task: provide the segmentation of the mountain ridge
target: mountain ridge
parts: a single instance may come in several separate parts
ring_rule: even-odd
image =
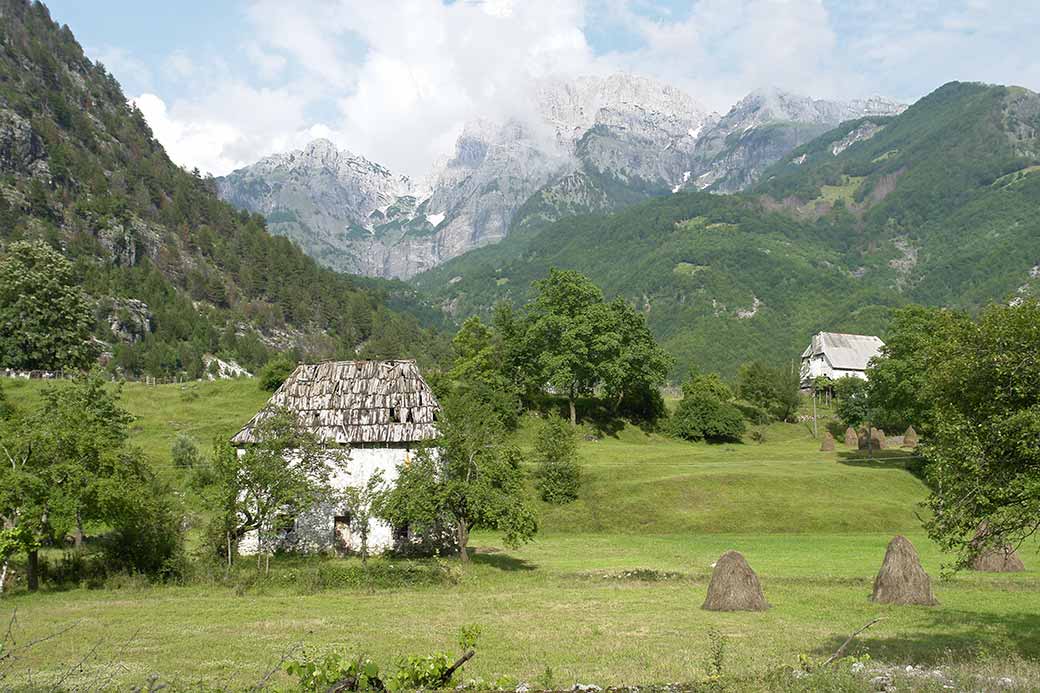
[[[240,207],[266,215],[273,231],[294,238],[307,252],[333,268],[366,275],[407,278],[472,249],[501,241],[516,228],[539,226],[571,214],[615,210],[632,203],[692,186],[728,193],[751,184],[766,166],[845,116],[898,112],[903,106],[880,98],[845,102],[817,100],[773,89],[754,91],[723,116],[708,111],[682,90],[644,76],[621,73],[604,77],[554,78],[542,81],[534,93],[533,116],[499,122],[477,119],[466,124],[451,153],[424,178],[427,184],[397,191],[412,212],[389,219],[371,215],[376,198],[389,205],[385,195],[394,176],[384,168],[358,156],[382,174],[374,178],[367,169],[357,176],[333,182],[319,172],[292,165],[295,152],[272,156],[217,180],[222,197]],[[758,139],[745,137],[750,132],[761,134]]]
[[[665,196],[606,215],[579,215],[538,228],[519,231],[497,246],[477,249],[413,278],[412,283],[454,316],[487,315],[498,300],[520,304],[530,296],[530,285],[552,267],[578,269],[603,287],[608,296],[620,296],[645,312],[651,329],[677,359],[673,377],[680,377],[692,365],[732,374],[743,361],[760,358],[780,362],[797,357],[809,335],[821,330],[883,334],[892,308],[911,302],[975,311],[992,301],[1014,302],[1040,293],[1040,95],[1026,90],[995,85],[948,83],[895,116],[870,116],[846,122],[794,149],[766,170],[756,184],[737,194],[718,195],[696,190]]]

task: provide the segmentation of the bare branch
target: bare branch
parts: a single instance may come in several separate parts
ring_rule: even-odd
[[[877,617],[866,624],[851,634],[842,644],[835,653],[830,656],[823,664],[824,667],[839,659],[853,639],[863,632],[883,619],[882,617]]]
[[[249,690],[256,692],[263,691],[272,677],[281,670],[284,664],[302,648],[302,643],[296,643],[285,651],[275,666],[269,670],[257,684]]]

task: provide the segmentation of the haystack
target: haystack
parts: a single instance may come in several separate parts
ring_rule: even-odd
[[[824,435],[821,442],[820,451],[835,451],[835,440],[832,434],[828,430]]]
[[[888,545],[881,569],[875,579],[871,601],[892,604],[934,605],[938,604],[931,590],[930,578],[921,565],[918,553],[910,541],[901,535],[896,535]]]
[[[859,444],[859,437],[854,428],[853,429],[850,425],[845,432],[844,438],[846,447],[857,448]]]
[[[724,553],[716,563],[708,589],[707,596],[702,609],[714,611],[764,611],[769,607],[756,574],[739,552],[731,550]]]
[[[860,432],[858,439],[858,447],[862,450],[868,449],[868,444],[871,449],[876,450],[882,449],[885,444],[885,437],[883,429],[870,428]]]
[[[1025,569],[1022,561],[1012,545],[1006,544],[1001,544],[997,546],[986,545],[986,541],[989,537],[987,525],[984,521],[979,527],[971,543],[974,555],[969,564],[972,571],[1002,573],[1011,572],[1020,572]]]
[[[903,447],[915,447],[918,445],[919,441],[918,435],[912,425],[910,425],[904,434],[903,439]]]

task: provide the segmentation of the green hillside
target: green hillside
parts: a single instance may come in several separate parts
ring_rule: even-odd
[[[891,308],[910,301],[970,309],[1017,295],[1032,295],[1040,261],[1040,96],[1024,89],[951,82],[896,117],[852,120],[804,145],[767,172],[762,183],[748,193],[729,196],[694,193],[670,195],[609,215],[576,217],[511,236],[499,246],[470,252],[412,280],[457,316],[486,312],[497,300],[524,301],[532,283],[552,266],[585,272],[611,295],[620,295],[645,311],[651,328],[677,358],[676,378],[692,364],[732,373],[742,361],[764,358],[780,361],[795,359],[811,333],[820,330],[883,333]]]
[[[520,302],[528,296],[531,282],[544,276],[549,267],[573,268],[587,274],[610,295],[621,295],[646,312],[649,326],[677,359],[676,376],[693,364],[732,373],[741,362],[758,358],[796,358],[809,334],[823,329],[878,330],[883,326],[885,310],[903,300],[897,292],[859,281],[851,274],[843,255],[819,239],[817,230],[780,213],[767,213],[746,197],[698,193],[676,194],[605,217],[588,216],[560,221],[525,241],[509,239],[504,246],[468,254],[416,279],[419,289],[446,298],[460,314],[483,311],[500,298]]]
[[[784,202],[782,207],[797,216],[819,217],[814,223],[833,247],[847,251],[849,263],[866,267],[874,282],[896,286],[913,301],[972,309],[987,301],[1005,299],[1015,292],[1032,293],[1030,270],[1040,262],[1040,177],[1035,175],[1040,158],[1040,95],[1021,88],[950,82],[891,120],[877,120],[881,127],[871,138],[855,143],[836,157],[830,152],[833,144],[864,121],[848,124],[800,148],[770,170],[753,193]],[[842,186],[848,190],[843,200],[825,199]],[[884,266],[872,261],[878,258],[889,260]]]
[[[629,426],[598,440],[583,441],[581,447],[584,475],[579,501],[563,506],[538,503],[541,530],[546,533],[628,534],[646,532],[656,534],[717,533],[893,532],[919,527],[915,512],[926,491],[923,483],[906,470],[901,451],[890,452],[888,461],[869,463],[840,446],[836,453],[820,453],[807,425],[777,423],[763,429],[766,443],[718,445],[680,441]],[[187,484],[187,472],[173,468],[169,450],[178,435],[189,435],[206,454],[215,438],[228,439],[262,407],[270,394],[261,391],[253,380],[242,379],[177,385],[124,384],[122,402],[134,417],[130,443],[139,447],[157,471],[176,486]],[[30,408],[50,382],[6,379],[0,381],[8,401],[16,407]],[[516,438],[523,449],[531,450],[538,419],[526,419]]]
[[[433,358],[439,353],[436,338],[422,326],[437,322],[408,287],[400,283],[361,281],[324,270],[286,239],[270,236],[261,217],[239,212],[216,198],[213,182],[175,166],[153,136],[140,111],[128,102],[118,83],[101,64],[89,60],[67,26],[54,24],[44,5],[23,0],[0,0],[0,223],[0,255],[9,242],[25,239],[45,241],[74,262],[76,277],[96,307],[95,335],[113,355],[113,363],[130,373],[199,376],[205,352],[235,358],[251,369],[261,366],[273,350],[294,348],[305,358],[323,358],[362,350],[378,356],[410,354]],[[137,320],[127,320],[129,298],[146,305],[131,304]]]

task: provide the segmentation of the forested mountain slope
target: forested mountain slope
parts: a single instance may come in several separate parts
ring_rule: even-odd
[[[45,6],[23,0],[0,0],[0,248],[17,239],[43,239],[74,262],[76,275],[96,307],[96,336],[126,372],[199,375],[203,354],[216,352],[238,359],[249,368],[258,368],[274,349],[294,349],[309,359],[357,354],[392,355],[437,353],[436,340],[414,317],[387,308],[387,301],[429,317],[405,285],[356,280],[321,268],[288,240],[267,234],[263,217],[237,211],[216,197],[213,183],[174,166],[154,137],[139,110],[129,105],[117,81],[100,65],[87,58],[68,27],[53,23]]]
[[[496,300],[522,301],[529,293],[529,284],[553,266],[585,271],[609,293],[623,296],[647,312],[650,326],[677,358],[676,376],[692,365],[732,372],[740,362],[751,359],[794,360],[815,330],[883,333],[891,307],[910,301],[967,308],[1033,293],[1040,276],[1040,96],[1023,89],[951,82],[895,117],[870,117],[847,122],[799,148],[764,174],[763,181],[749,192],[730,196],[683,192],[605,216],[586,216],[563,220],[539,231],[513,236],[497,247],[476,250],[415,278],[414,285],[431,294],[457,316],[485,312]]]
[[[845,253],[847,264],[873,283],[896,287],[912,301],[972,308],[987,301],[1006,299],[1012,293],[1030,294],[1040,266],[1040,112],[1040,95],[1022,88],[950,82],[915,104],[903,114],[890,120],[860,120],[825,135],[794,152],[767,172],[763,181],[752,191],[768,205],[810,223],[830,246]],[[847,139],[858,132],[860,140],[842,149]]]

